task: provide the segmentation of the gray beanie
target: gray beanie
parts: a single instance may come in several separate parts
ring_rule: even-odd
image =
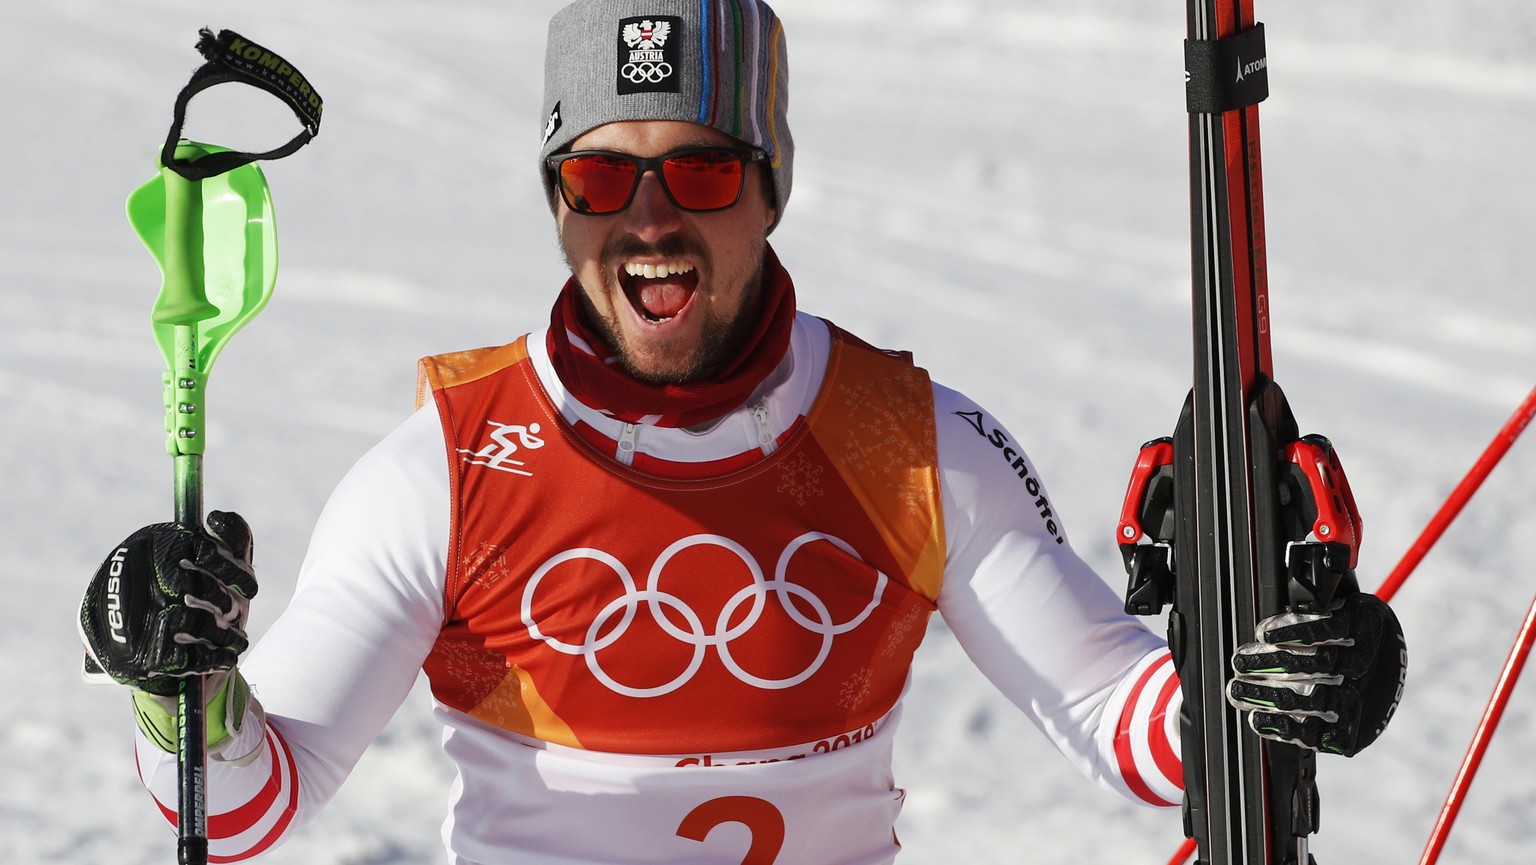
[[[776,197],[776,218],[781,217],[791,189],[793,145],[787,121],[788,69],[783,25],[767,4],[756,0],[578,0],[559,11],[550,22],[545,62],[543,143],[539,153],[541,175],[553,202],[553,189],[543,160],[589,130],[611,122],[630,120],[683,120],[712,127],[768,154]]]

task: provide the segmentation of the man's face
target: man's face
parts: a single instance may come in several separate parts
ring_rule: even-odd
[[[750,164],[739,202],[726,210],[698,213],[679,210],[668,198],[655,172],[646,172],[625,211],[599,216],[572,213],[562,199],[557,201],[556,221],[562,250],[582,289],[591,322],[613,347],[625,369],[638,378],[654,382],[679,382],[705,377],[735,357],[758,321],[762,262],[768,229],[776,216],[758,172],[767,170],[759,164]],[[627,121],[603,125],[575,139],[571,150],[608,150],[641,157],[653,157],[691,146],[745,146],[716,129],[682,121]]]

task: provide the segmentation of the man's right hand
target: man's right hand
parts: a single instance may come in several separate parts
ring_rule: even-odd
[[[206,531],[175,523],[151,525],[133,533],[108,556],[90,582],[80,607],[79,628],[87,653],[87,672],[155,694],[174,695],[180,677],[231,669],[248,644],[245,626],[250,601],[258,587],[251,565],[252,543],[250,528],[238,514],[214,511],[208,513]]]

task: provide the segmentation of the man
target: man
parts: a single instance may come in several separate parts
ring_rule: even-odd
[[[766,241],[789,201],[792,166],[784,34],[771,9],[755,0],[579,0],[550,23],[541,165],[571,278],[557,295],[549,328],[505,345],[424,359],[418,412],[359,462],[327,503],[289,608],[243,663],[245,609],[255,590],[248,529],[234,515],[210,513],[207,529],[162,525],[137,531],[103,564],[82,605],[82,635],[99,665],[135,690],[141,775],[169,816],[175,807],[174,677],[211,670],[209,790],[213,854],[242,860],[277,845],[322,807],[425,669],[458,778],[444,835],[452,863],[891,863],[899,847],[892,831],[903,797],[889,769],[911,658],[936,609],[981,669],[1091,779],[1130,798],[1164,805],[1178,802],[1177,688],[1167,650],[1074,554],[1027,455],[994,418],[896,353],[876,350],[832,324],[796,311],[793,282]],[[1375,651],[1391,613],[1359,596],[1337,614],[1356,645],[1324,651],[1353,665],[1343,674],[1290,681],[1285,652],[1260,698],[1295,695],[1295,711],[1261,714],[1266,733],[1352,753],[1384,724],[1378,680],[1397,682],[1395,660]]]

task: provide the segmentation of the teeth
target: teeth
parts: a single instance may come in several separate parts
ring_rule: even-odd
[[[695,268],[690,262],[676,262],[656,264],[641,264],[633,262],[625,263],[625,270],[628,276],[642,276],[649,279],[658,278],[664,278],[668,276],[691,272]]]

